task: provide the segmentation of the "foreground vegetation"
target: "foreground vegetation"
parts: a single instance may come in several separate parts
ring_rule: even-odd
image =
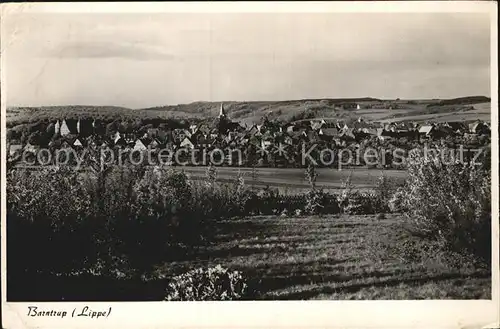
[[[216,168],[208,166],[204,180],[192,181],[183,173],[167,167],[97,167],[93,180],[65,167],[32,171],[10,168],[7,179],[8,283],[8,300],[164,300],[359,298],[483,298],[489,297],[491,249],[491,199],[489,161],[480,166],[456,162],[445,164],[440,161],[440,152],[426,160],[418,152],[413,155],[405,185],[395,184],[382,175],[373,192],[359,192],[348,175],[340,193],[327,193],[316,186],[317,170],[310,165],[304,174],[311,188],[306,194],[284,195],[273,189],[255,190],[248,186],[243,176],[237,176],[232,183],[219,183]],[[456,286],[469,279],[475,282],[462,292]],[[37,249],[26,248],[26,240]],[[225,267],[206,268],[220,264]],[[203,293],[193,295],[193,289]]]
[[[200,250],[196,259],[167,263],[157,268],[156,272],[159,277],[167,277],[198,267],[203,268],[219,265],[240,271],[250,277],[249,286],[259,287],[258,299],[461,299],[490,298],[491,291],[490,272],[464,263],[453,266],[447,262],[447,255],[439,251],[433,244],[413,236],[407,229],[412,224],[399,214],[392,214],[383,219],[373,215],[347,215],[290,217],[261,216],[245,219],[222,221],[219,226],[215,245]]]

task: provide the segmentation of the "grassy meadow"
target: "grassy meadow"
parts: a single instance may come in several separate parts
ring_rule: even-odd
[[[242,219],[233,219],[219,222],[215,246],[199,250],[189,261],[171,262],[157,268],[158,275],[167,277],[196,267],[213,266],[220,264],[224,267],[241,270],[257,280],[262,299],[276,300],[331,299],[488,299],[491,295],[491,279],[488,272],[466,267],[454,268],[444,264],[438,255],[426,253],[425,242],[414,238],[405,229],[406,219],[400,214],[391,214],[382,220],[375,215],[338,215],[302,217],[259,216]],[[407,251],[410,243],[414,243],[413,253]]]

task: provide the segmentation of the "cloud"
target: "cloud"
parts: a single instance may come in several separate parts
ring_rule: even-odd
[[[4,43],[7,49],[6,64],[9,102],[13,104],[55,104],[72,103],[115,104],[132,107],[144,107],[162,104],[184,103],[199,100],[243,100],[370,96],[377,97],[436,98],[490,93],[490,24],[488,14],[374,13],[272,13],[190,14],[173,13],[169,14],[129,14],[83,15],[39,14],[10,20],[3,31],[10,38]]]
[[[62,59],[65,58],[88,58],[119,58],[145,61],[152,60],[171,60],[176,59],[174,55],[162,51],[153,47],[149,47],[144,45],[107,42],[93,41],[80,41],[76,42],[65,42],[54,48],[44,52],[43,57],[58,58]]]

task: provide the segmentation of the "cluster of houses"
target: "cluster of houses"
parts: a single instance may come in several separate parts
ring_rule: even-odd
[[[196,124],[191,125],[187,128],[165,129],[158,127],[143,129],[140,133],[125,129],[117,129],[113,131],[106,131],[93,120],[65,120],[57,121],[54,125],[54,134],[60,138],[51,140],[47,146],[52,149],[67,148],[81,149],[91,146],[130,149],[136,151],[143,151],[149,149],[202,149],[225,148],[232,149],[252,147],[258,149],[267,149],[277,144],[296,145],[322,143],[331,147],[341,148],[354,143],[359,143],[363,140],[375,138],[382,141],[403,138],[419,142],[432,139],[460,136],[476,137],[482,135],[487,135],[491,132],[488,123],[479,121],[468,124],[461,122],[455,122],[435,123],[420,125],[414,123],[402,122],[384,124],[368,122],[360,118],[352,122],[328,121],[317,119],[284,124],[280,122],[264,119],[262,124],[246,125],[231,121],[227,116],[223,105],[221,103],[219,117]],[[28,142],[24,145],[12,143],[8,152],[12,155],[22,150],[35,152],[41,145],[34,145]]]

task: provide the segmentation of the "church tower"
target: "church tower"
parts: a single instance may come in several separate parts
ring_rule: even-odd
[[[226,117],[225,111],[222,102],[220,106],[220,110],[219,117],[223,118],[221,117]]]

